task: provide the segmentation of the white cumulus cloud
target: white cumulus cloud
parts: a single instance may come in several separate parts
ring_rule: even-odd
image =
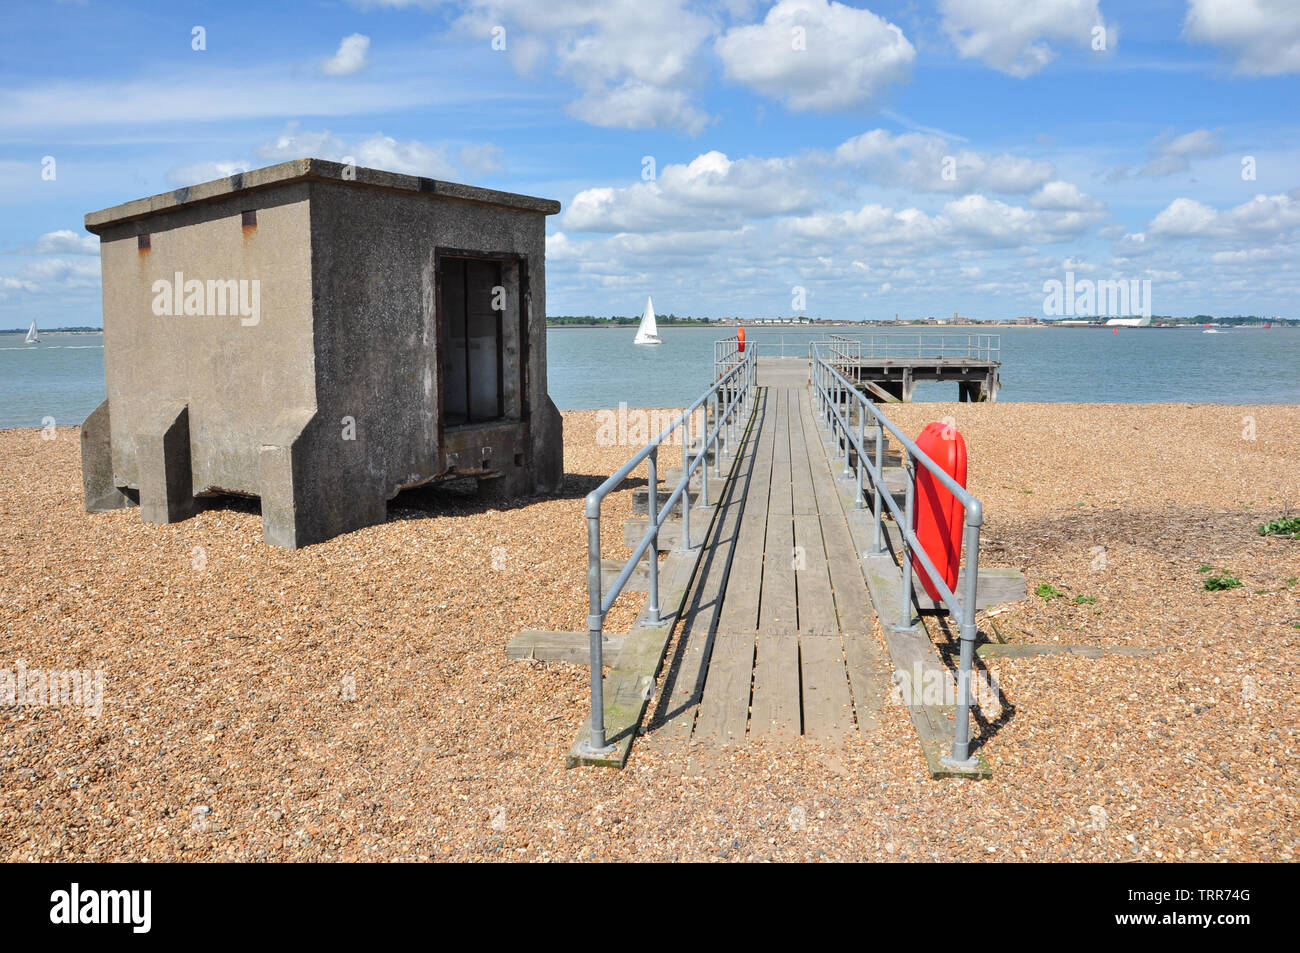
[[[941,0],[940,7],[943,17],[943,27],[961,55],[966,58],[976,58],[998,70],[1017,77],[1025,77],[1039,71],[1056,57],[1056,51],[1048,41],[1061,41],[1075,46],[1092,47],[1094,27],[1106,27],[1097,0]],[[1114,40],[1107,31],[1108,46]]]
[[[277,162],[306,157],[311,157],[343,162],[352,161],[358,166],[442,179],[457,178],[460,174],[448,156],[446,146],[433,146],[417,140],[400,141],[377,132],[365,138],[348,141],[336,136],[328,130],[319,131],[301,130],[296,122],[291,122],[277,137],[255,150],[263,158]]]
[[[31,250],[37,254],[54,254],[99,255],[99,238],[91,234],[79,234],[70,230],[65,229],[42,234],[36,241]]]
[[[908,80],[916,52],[898,27],[874,13],[826,0],[781,0],[770,9],[762,23],[734,27],[717,38],[714,46],[728,77],[784,102],[792,109],[834,111],[876,102],[888,85]]]
[[[356,74],[368,66],[367,56],[370,44],[370,37],[357,33],[346,37],[341,41],[338,49],[334,56],[320,62],[320,70],[330,76],[346,76]]]
[[[167,173],[167,180],[170,185],[179,187],[188,186],[210,181],[248,171],[252,167],[247,160],[220,160],[218,161],[203,161],[174,167]]]
[[[1300,71],[1300,4],[1292,0],[1189,0],[1183,33],[1190,39],[1218,46],[1231,57],[1238,72],[1250,75],[1278,75]]]
[[[652,231],[696,225],[704,227],[808,210],[817,202],[816,182],[802,176],[796,160],[748,158],[733,161],[719,151],[710,151],[685,164],[667,165],[654,181],[637,183],[626,188],[591,188],[578,193],[564,213],[564,225],[571,230],[612,232]]]
[[[696,136],[711,118],[693,102],[692,94],[706,73],[699,59],[702,46],[717,29],[711,18],[699,12],[686,0],[605,0],[599,4],[584,0],[553,0],[544,4],[531,0],[469,0],[455,25],[459,30],[486,39],[503,28],[506,54],[517,71],[527,76],[547,64],[582,90],[580,96],[568,106],[570,114],[595,126],[622,128],[677,128]]]
[[[993,155],[967,149],[958,149],[939,136],[921,133],[892,134],[884,129],[875,129],[845,141],[833,151],[833,161],[838,165],[855,167],[883,184],[905,186],[919,191],[961,193],[983,189],[1014,194],[1029,193],[1050,180],[1054,172],[1052,163],[1007,154]]]
[[[1257,195],[1249,201],[1221,211],[1198,201],[1184,197],[1177,198],[1153,218],[1148,229],[1148,234],[1173,238],[1218,238],[1241,242],[1265,239],[1281,241],[1300,228],[1300,188],[1289,193],[1270,195]]]

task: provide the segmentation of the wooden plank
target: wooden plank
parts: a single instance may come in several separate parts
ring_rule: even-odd
[[[801,733],[799,647],[797,635],[793,632],[780,632],[759,628],[754,665],[752,706],[750,732],[751,738],[791,738]]]
[[[720,745],[735,744],[744,740],[750,707],[755,648],[755,635],[752,629],[746,631],[720,630],[715,634],[702,698],[694,731],[695,741]]]
[[[745,493],[756,457],[757,435],[751,431],[742,442],[736,468],[723,499],[683,615],[675,661],[664,674],[657,712],[650,722],[656,743],[684,745],[689,742],[703,695],[715,637],[715,629],[738,540]],[[748,687],[746,683],[743,699],[735,700],[742,712],[739,731],[743,734],[748,703]]]
[[[649,566],[647,560],[643,557],[636,566],[624,586],[624,592],[633,592],[646,593],[648,589]],[[602,592],[608,592],[611,585],[615,582],[625,566],[625,561],[610,559],[602,559],[601,566]]]
[[[845,662],[839,636],[800,638],[800,662],[802,674],[803,733],[815,740],[826,742],[840,741],[853,731],[853,711]]]
[[[797,630],[798,622],[794,562],[795,560],[793,518],[789,513],[769,510],[764,550],[761,595],[759,607],[758,629],[776,633],[793,635]]]
[[[682,536],[680,519],[674,516],[661,523],[657,539],[657,548],[661,553],[676,549]],[[704,540],[714,514],[714,507],[707,508],[692,508],[690,516],[692,544],[698,547]],[[630,550],[638,546],[649,526],[649,517],[633,517],[626,520],[624,526],[624,543]]]
[[[777,408],[775,416],[775,423],[771,486],[768,504],[769,521],[772,514],[790,515],[793,511],[792,507],[790,435],[790,427],[791,393],[798,394],[787,389],[776,390]]]
[[[822,522],[819,516],[794,515],[793,519],[795,556],[795,582],[797,589],[797,610],[798,628],[801,634],[818,636],[839,635],[840,629],[832,588],[831,578],[822,537]],[[856,571],[856,560],[852,568]]]
[[[883,629],[887,633],[899,627],[902,617],[902,572],[887,553],[879,556],[867,556],[862,559],[863,571],[871,596],[872,602]]]
[[[1016,643],[1001,644],[995,643],[977,644],[976,651],[980,658],[1022,658],[1040,656],[1075,655],[1090,658],[1098,658],[1110,655],[1137,657],[1147,656],[1170,650],[1171,646],[1139,646],[1117,645],[1108,646],[1068,644]]]
[[[869,380],[864,380],[859,382],[859,386],[863,389],[867,391],[881,402],[888,403],[901,403],[900,399]]]
[[[507,658],[517,660],[534,660],[546,662],[563,662],[586,665],[590,665],[590,637],[588,632],[560,632],[541,630],[522,630],[507,646],[506,652]],[[625,635],[605,635],[602,644],[602,662],[605,667],[615,667],[624,643]]]
[[[804,390],[790,393],[790,440],[792,512],[797,515],[817,514],[818,505],[813,486],[808,448],[804,433],[808,391]]]
[[[864,632],[846,632],[843,637],[845,660],[852,694],[858,729],[862,733],[874,731],[879,727],[879,713],[888,699],[890,682],[888,666],[883,659],[881,649],[872,635]]]
[[[955,679],[953,674],[942,661],[927,634],[918,627],[917,631],[887,633],[886,640],[894,668],[893,678],[901,691],[905,702],[910,698],[919,699],[927,692],[938,692],[937,699],[955,698]]]
[[[752,435],[755,447],[750,475],[743,487],[741,518],[707,670],[704,691],[693,735],[697,741],[722,745],[743,741],[749,716],[758,611],[764,564],[767,501],[770,489],[775,433],[775,394],[771,389],[761,388],[755,410],[757,433]]]
[[[793,358],[770,356],[759,356],[757,368],[757,385],[768,389],[785,388],[804,388],[809,384],[811,366],[808,357]]]
[[[813,486],[819,509],[822,535],[840,629],[843,634],[844,657],[859,732],[875,731],[879,725],[879,713],[888,696],[890,681],[882,650],[872,633],[876,622],[876,616],[862,571],[861,564],[833,478],[809,395],[805,394],[800,397],[804,413],[804,438],[808,453]]]
[[[768,389],[762,389],[759,393],[756,415],[757,439],[753,468],[744,489],[743,507],[736,551],[729,575],[721,612],[717,625],[719,630],[755,632],[758,622],[758,611],[764,563],[763,556],[766,527],[766,510],[771,477],[771,468],[774,445],[773,407],[776,401]]]
[[[976,607],[977,611],[1008,603],[1016,602],[1027,598],[1027,586],[1024,573],[1013,568],[985,567],[981,566],[978,571]],[[923,610],[934,610],[934,603],[921,585],[916,588],[917,604]],[[965,574],[964,568],[959,573],[955,594],[960,598],[964,597]]]
[[[648,487],[638,487],[633,490],[632,512],[637,515],[648,515]],[[676,481],[659,488],[657,496],[657,501],[660,508],[670,493],[676,489]],[[692,506],[696,506],[699,502],[700,494],[697,482],[692,481],[686,491]],[[718,491],[722,488],[719,482],[711,477],[709,487],[711,492],[710,503],[716,503]],[[674,506],[674,512],[678,511],[680,505]]]
[[[714,469],[711,464],[708,469],[709,473],[708,487],[710,501],[716,501],[726,482],[725,476],[721,478],[714,475]],[[664,472],[660,493],[660,499],[664,498],[663,486],[675,487],[680,480],[681,474],[681,467],[667,468]],[[701,482],[701,470],[697,469],[689,482],[689,486],[694,490],[698,490]],[[723,462],[723,469],[724,475],[731,457],[727,457]],[[635,492],[646,493],[646,487],[638,487]]]

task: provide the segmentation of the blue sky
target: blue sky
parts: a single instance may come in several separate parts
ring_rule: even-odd
[[[311,155],[555,198],[565,206],[548,224],[548,311],[553,314],[632,314],[652,292],[659,311],[711,316],[791,314],[800,287],[810,315],[845,318],[965,314],[989,319],[1043,313],[1044,282],[1065,277],[1151,280],[1155,313],[1300,315],[1300,134],[1300,4],[1292,0],[937,0],[843,5],[822,0],[696,3],[685,0],[492,0],[397,2],[107,4],[87,3],[7,3],[0,55],[0,327],[100,324],[97,243],[80,224],[85,212],[248,168]]]

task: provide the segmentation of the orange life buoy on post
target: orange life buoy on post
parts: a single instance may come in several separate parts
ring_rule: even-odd
[[[739,327],[737,332],[738,344],[738,351],[743,353],[745,349],[745,331],[743,327]]]
[[[964,505],[923,466],[918,465],[916,472],[913,527],[922,549],[933,562],[950,591],[954,591],[957,584],[963,539]],[[917,447],[965,489],[967,476],[967,456],[964,438],[955,428],[938,422],[930,422],[916,440]],[[937,606],[940,602],[940,595],[928,571],[918,560],[914,560],[914,567],[927,593]]]

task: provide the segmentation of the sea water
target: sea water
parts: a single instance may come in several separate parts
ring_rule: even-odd
[[[1011,327],[970,330],[999,335],[1002,383],[999,401],[1096,402],[1280,403],[1300,405],[1300,328],[1236,328],[1205,335],[1200,328],[1047,328]],[[636,328],[553,328],[548,331],[548,389],[559,409],[685,406],[712,382],[713,341],[735,334],[735,328],[660,327],[661,346],[633,345]],[[39,344],[25,344],[22,334],[0,334],[0,428],[78,425],[105,396],[102,334],[44,333]],[[746,336],[764,354],[807,357],[809,341],[823,339],[827,333],[898,335],[901,342],[922,333],[933,342],[940,333],[956,347],[965,342],[967,328],[885,331],[847,328],[770,330],[750,328]],[[956,400],[956,383],[920,383],[915,394],[917,400]]]

